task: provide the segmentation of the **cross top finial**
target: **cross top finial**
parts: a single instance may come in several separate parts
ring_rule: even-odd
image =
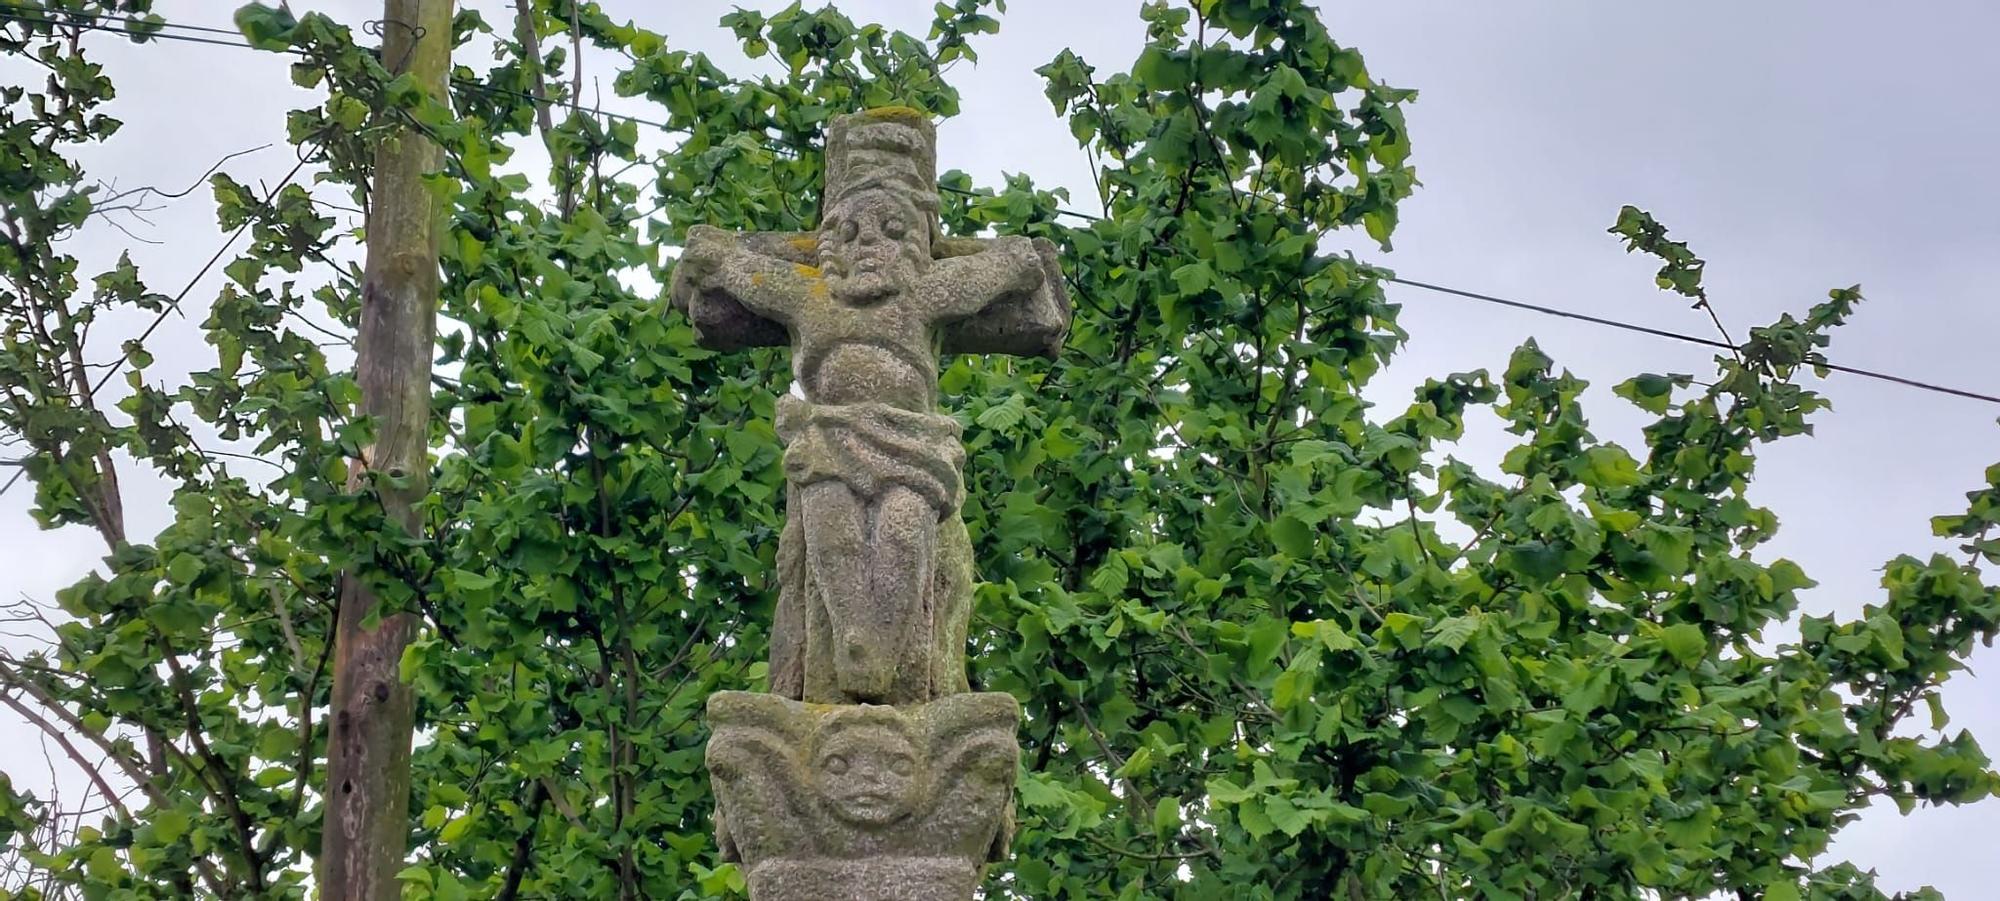
[[[919,111],[911,107],[889,106],[838,117],[828,127],[823,210],[831,210],[852,196],[872,190],[888,190],[931,219],[934,232],[938,213],[936,139],[935,126]]]

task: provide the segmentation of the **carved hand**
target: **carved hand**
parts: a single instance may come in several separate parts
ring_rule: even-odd
[[[1031,238],[1015,235],[995,238],[995,249],[1008,256],[1013,277],[1012,289],[1019,291],[1029,291],[1041,285],[1045,277],[1042,259]]]
[[[684,279],[691,283],[701,283],[709,280],[719,271],[736,248],[728,233],[712,226],[697,224],[688,229],[686,242],[676,267],[677,279]]]

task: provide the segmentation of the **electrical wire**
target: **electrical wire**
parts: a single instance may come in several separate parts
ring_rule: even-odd
[[[1385,274],[1383,281],[1411,288],[1611,328],[1728,351],[1740,349],[1727,342],[1549,306]],[[253,44],[168,32],[173,29],[211,34],[240,34],[234,29],[169,22],[154,22],[134,17],[95,13],[88,21],[25,15],[49,10],[0,4],[0,22],[23,21],[131,35],[128,29],[101,24],[98,20],[138,24],[159,29],[147,37],[258,50]],[[1898,375],[1823,360],[1810,364],[1832,371],[1886,382],[1910,388],[2000,405],[2000,396],[1932,383]],[[538,102],[547,102],[531,94],[455,77],[452,83],[466,89]],[[653,127],[665,131],[683,131],[663,123],[624,114],[574,108],[577,113]],[[1085,221],[1100,221],[1104,216],[1058,207],[1054,213]],[[976,192],[954,186],[939,186],[942,190],[970,197],[982,196]]]

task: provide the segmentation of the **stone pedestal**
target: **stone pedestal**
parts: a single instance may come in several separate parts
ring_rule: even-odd
[[[755,901],[970,901],[988,861],[1000,859],[1011,839],[1013,793],[1019,753],[1015,736],[1020,710],[1012,696],[999,693],[958,694],[907,707],[810,704],[766,694],[721,691],[707,702],[712,734],[706,754],[717,804],[716,831],[725,859],[740,862]]]

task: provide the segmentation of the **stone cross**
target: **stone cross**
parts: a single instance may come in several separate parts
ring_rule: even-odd
[[[726,350],[783,344],[791,346],[795,386],[778,404],[776,428],[786,447],[787,521],[779,542],[779,605],[771,635],[770,696],[725,692],[711,697],[709,763],[716,787],[718,836],[725,852],[744,862],[755,901],[858,898],[969,899],[985,861],[1003,853],[1010,833],[1018,706],[1005,694],[967,694],[964,654],[973,580],[970,544],[959,511],[964,492],[959,423],[937,410],[939,356],[948,352],[1055,356],[1067,332],[1071,312],[1053,247],[1043,240],[943,238],[939,235],[934,130],[915,109],[886,108],[838,118],[829,126],[822,223],[812,234],[734,233],[692,226],[669,292],[705,346]]]

